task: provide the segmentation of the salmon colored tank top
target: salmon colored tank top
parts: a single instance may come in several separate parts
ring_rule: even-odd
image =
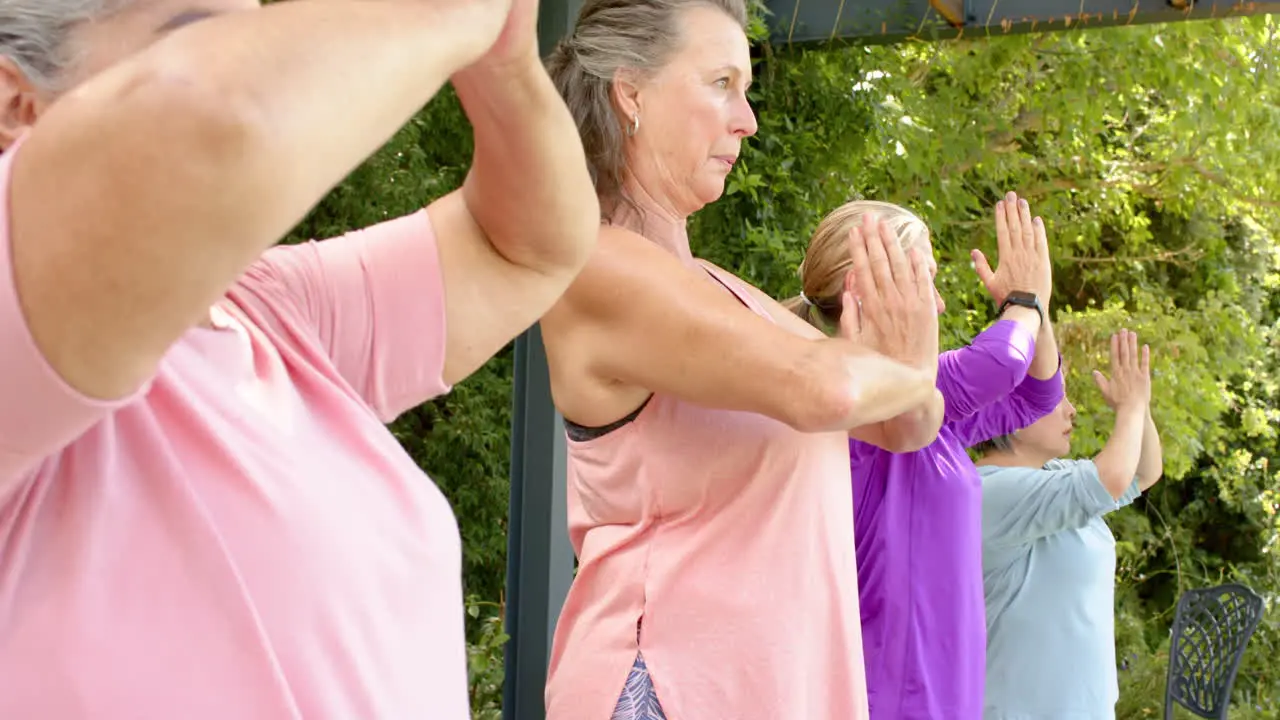
[[[642,653],[668,720],[862,720],[868,717],[861,641],[847,437],[844,433],[804,434],[761,414],[704,408],[657,393],[632,422],[591,440],[568,442],[568,531],[580,565],[556,628],[546,697],[549,720],[609,720],[638,650]],[[757,315],[770,317],[735,277],[707,271]]]

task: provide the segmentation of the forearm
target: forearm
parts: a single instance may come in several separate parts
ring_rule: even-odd
[[[599,206],[575,123],[538,58],[533,56],[498,70],[468,68],[454,77],[454,84],[464,109],[474,128],[475,146],[473,165],[462,190],[467,206],[497,252],[513,263],[546,272],[576,271],[585,261],[599,234]]]
[[[757,388],[756,392],[768,395],[776,392],[790,409],[786,414],[788,423],[800,430],[811,432],[839,430],[850,431],[857,437],[855,429],[880,424],[904,414],[922,409],[936,393],[933,374],[897,361],[841,339],[811,340],[807,357],[793,368],[794,380],[773,387]]]
[[[298,221],[329,189],[379,148],[441,88],[453,72],[477,58],[494,38],[498,25],[486,16],[485,4],[339,1],[277,3],[252,12],[229,13],[193,25],[158,44],[150,61],[156,72],[206,87],[229,108],[242,111],[250,124],[247,144],[237,156],[222,158],[224,195],[253,194],[253,201],[240,210],[266,232],[247,233],[258,245],[268,246]],[[232,234],[222,241],[235,242]]]
[[[1049,308],[1045,306],[1045,320],[1041,325],[1037,336],[1034,355],[1027,374],[1031,377],[1041,380],[1047,380],[1051,378],[1058,372],[1060,365],[1060,352],[1051,321],[1048,316]]]
[[[1033,336],[1037,336],[1042,327],[1040,315],[1035,309],[1019,305],[1008,305],[998,319],[1011,321],[1019,325]]]
[[[1154,422],[1148,405],[1146,413],[1139,457],[1136,474],[1139,480],[1139,486],[1144,491],[1152,486],[1163,476],[1163,459],[1162,446],[1158,430]]]
[[[1137,473],[1143,444],[1143,436],[1146,419],[1146,408],[1141,405],[1128,405],[1117,408],[1113,432],[1103,448],[1094,459],[1102,481],[1113,497],[1119,498],[1133,481]]]
[[[1006,398],[1022,384],[1035,351],[1034,335],[1021,323],[1005,317],[976,336],[970,345],[940,354],[938,362],[938,386],[946,400],[946,421],[951,422],[960,420]]]
[[[936,386],[934,373],[899,362],[840,340],[823,341],[823,346],[843,355],[836,363],[835,377],[840,381],[834,386],[841,389],[836,398],[840,413],[833,423],[838,427],[850,430],[851,435],[883,447],[883,443],[861,437],[861,431],[922,443],[921,447],[931,442],[941,423],[942,397]],[[893,429],[885,426],[887,422],[893,422]],[[872,431],[865,426],[881,426]]]

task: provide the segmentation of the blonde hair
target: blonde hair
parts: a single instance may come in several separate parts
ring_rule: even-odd
[[[914,247],[928,248],[929,232],[927,225],[913,212],[896,204],[870,200],[855,200],[838,207],[822,219],[812,237],[799,271],[803,294],[783,302],[784,307],[822,331],[831,333],[840,321],[845,277],[853,264],[847,247],[850,230],[861,226],[864,216],[872,212],[889,223],[904,250]]]

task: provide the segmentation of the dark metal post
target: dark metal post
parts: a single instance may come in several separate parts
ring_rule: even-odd
[[[552,402],[547,364],[539,326],[535,326],[515,340],[507,579],[506,631],[510,638],[506,646],[503,714],[504,720],[543,720],[545,716],[544,689],[555,624],[574,573],[574,556],[567,536],[565,438],[562,421]],[[581,0],[543,0],[538,21],[540,49],[544,57],[559,39],[571,31]]]
[[[562,422],[552,403],[546,361],[539,329],[535,326],[516,340],[508,548],[506,630],[510,638],[506,646],[503,715],[506,720],[542,720],[544,716],[544,688],[555,623],[573,575],[573,554],[567,535],[564,432]]]

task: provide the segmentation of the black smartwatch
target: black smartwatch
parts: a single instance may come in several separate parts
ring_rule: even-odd
[[[1023,291],[1011,291],[998,308],[997,316],[1002,315],[1006,308],[1013,305],[1035,309],[1039,315],[1042,325],[1045,319],[1043,308],[1036,294]]]

